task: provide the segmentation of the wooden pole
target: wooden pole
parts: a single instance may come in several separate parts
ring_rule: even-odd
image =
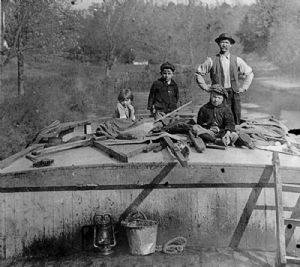
[[[272,160],[273,166],[273,173],[275,185],[275,195],[276,217],[276,227],[277,249],[277,265],[280,266],[284,266],[285,263],[286,265],[286,256],[285,235],[284,225],[283,212],[282,190],[282,184],[280,175],[279,170],[280,163],[279,160],[278,152],[273,152],[273,156]]]
[[[3,2],[4,1],[0,0],[0,104],[3,103],[4,99],[3,100],[4,95],[2,85],[3,70],[2,63],[3,58],[2,60],[3,42],[3,36],[4,32],[3,21]]]
[[[157,122],[166,118],[174,114],[183,108],[191,104],[193,102],[191,101],[183,105],[171,112],[160,118],[154,121]]]

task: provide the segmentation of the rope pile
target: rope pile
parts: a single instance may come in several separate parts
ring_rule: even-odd
[[[187,243],[187,239],[184,237],[179,236],[169,240],[163,245],[157,245],[156,247],[156,251],[161,252],[172,255],[180,253],[182,253]]]

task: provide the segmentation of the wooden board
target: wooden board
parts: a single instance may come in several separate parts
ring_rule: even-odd
[[[128,156],[126,154],[119,152],[116,150],[112,148],[105,145],[98,141],[94,141],[93,144],[93,146],[105,153],[117,160],[123,162],[127,163],[128,161]]]
[[[9,157],[1,161],[0,162],[0,169],[4,169],[5,168],[11,164],[18,159],[35,150],[44,146],[43,144],[35,144],[31,146]]]
[[[31,154],[34,154],[34,156],[41,156],[47,154],[54,153],[62,151],[69,149],[85,146],[88,146],[92,144],[92,141],[90,140],[82,140],[78,141],[67,143],[60,145],[55,146],[46,148],[39,150],[38,150]]]
[[[285,239],[284,224],[283,211],[282,190],[282,184],[281,177],[279,171],[279,157],[277,152],[275,152],[274,151],[272,160],[273,166],[273,173],[275,185],[274,189],[275,191],[275,195],[276,217],[276,228],[277,250],[277,254],[278,260],[277,258],[278,263],[282,264],[286,264],[286,250]]]
[[[182,154],[174,145],[174,144],[170,138],[171,137],[166,136],[164,137],[163,138],[169,148],[181,165],[182,167],[186,167],[188,165],[187,160]]]

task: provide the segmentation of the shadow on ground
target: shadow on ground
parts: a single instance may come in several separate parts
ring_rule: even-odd
[[[1,266],[79,266],[128,267],[151,266],[165,267],[188,266],[198,266],[213,267],[226,266],[230,267],[265,266],[274,266],[275,260],[275,252],[268,252],[249,250],[233,250],[229,248],[217,248],[213,247],[209,248],[197,248],[187,247],[182,254],[173,255],[169,255],[158,252],[151,255],[143,256],[134,256],[124,249],[118,249],[112,254],[108,256],[102,256],[95,252],[81,252],[75,255],[74,254],[58,258],[46,259],[35,259],[33,258],[9,260],[2,262]]]

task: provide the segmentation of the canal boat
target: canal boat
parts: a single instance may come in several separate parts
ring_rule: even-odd
[[[80,250],[82,246],[82,227],[93,223],[93,216],[98,213],[109,213],[116,223],[133,211],[142,211],[148,218],[158,221],[158,243],[163,243],[176,236],[184,236],[188,241],[188,246],[211,247],[227,247],[273,251],[277,249],[275,214],[276,208],[274,194],[274,167],[272,161],[272,152],[266,150],[230,147],[220,150],[207,148],[203,153],[198,153],[194,148],[190,148],[189,158],[186,166],[182,166],[176,157],[167,148],[157,152],[142,153],[145,143],[134,143],[125,145],[121,142],[110,147],[108,141],[100,138],[79,140],[64,144],[55,145],[44,149],[44,164],[34,166],[35,160],[29,157],[35,151],[40,149],[40,143],[35,143],[0,163],[0,255],[2,259],[23,255],[31,255],[38,254],[37,247],[41,250],[41,246],[48,250],[49,243],[72,250]],[[279,153],[280,166],[279,170],[283,185],[300,186],[300,156]],[[64,138],[68,134],[81,133],[87,135],[91,132],[95,132],[95,122],[83,121],[78,123],[63,124]],[[300,204],[300,193],[284,192],[283,201],[285,218],[291,216],[294,207]],[[297,255],[296,245],[300,237],[296,229],[287,249]],[[117,158],[111,151],[104,150],[104,145],[124,158]]]

